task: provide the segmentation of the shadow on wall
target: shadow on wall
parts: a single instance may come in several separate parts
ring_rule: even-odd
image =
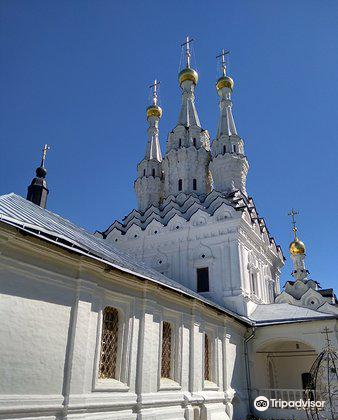
[[[233,346],[233,351],[231,353],[230,358],[232,357],[232,361],[227,355],[228,370],[232,368],[233,373],[230,382],[230,386],[236,393],[234,397],[232,402],[233,408],[233,420],[239,420],[246,419],[248,412],[248,400],[246,386],[246,379],[245,362],[243,348],[243,338],[236,333],[230,331],[230,338],[229,340],[230,350]]]

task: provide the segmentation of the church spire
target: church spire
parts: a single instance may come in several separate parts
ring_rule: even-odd
[[[221,64],[222,74],[216,83],[216,88],[220,101],[219,105],[220,109],[220,115],[218,124],[217,135],[212,145],[212,160],[210,164],[210,169],[212,173],[215,189],[222,192],[230,192],[234,190],[239,190],[245,195],[247,195],[246,188],[246,179],[249,167],[244,151],[244,143],[237,132],[232,113],[232,104],[231,95],[234,85],[233,79],[227,76],[226,70],[225,57],[229,52],[224,50],[216,58],[221,58]]]
[[[222,73],[221,77],[217,80],[216,87],[217,91],[220,98],[220,116],[219,120],[217,133],[217,137],[220,137],[223,133],[229,136],[233,135],[237,135],[237,132],[232,113],[232,108],[231,93],[233,89],[234,84],[233,79],[226,75],[226,71],[225,56],[230,53],[222,48],[222,53],[215,58],[221,58],[221,65]]]
[[[144,159],[137,166],[138,176],[134,186],[137,197],[139,210],[144,211],[151,205],[158,206],[162,198],[162,189],[163,184],[162,179],[162,157],[159,139],[159,121],[162,115],[162,110],[158,104],[158,97],[157,90],[160,83],[155,79],[154,84],[148,87],[153,88],[153,93],[152,104],[146,109],[146,114],[149,126],[148,129],[148,140]]]
[[[157,88],[160,83],[155,78],[154,84],[149,87],[153,89],[153,95],[152,104],[147,109],[147,119],[149,123],[148,134],[148,139],[145,157],[145,159],[154,160],[161,162],[162,158],[161,150],[159,140],[159,128],[158,130],[159,121],[162,116],[162,110],[157,103],[158,99],[157,94]]]
[[[290,252],[294,267],[294,271],[292,272],[292,276],[297,280],[303,280],[301,281],[307,280],[307,276],[308,272],[305,267],[305,259],[306,253],[305,255],[306,249],[304,243],[298,239],[297,234],[297,228],[296,223],[295,216],[299,214],[296,210],[292,209],[287,215],[291,216],[292,220],[294,239],[291,243],[289,247]]]
[[[194,101],[194,90],[198,80],[198,75],[196,71],[191,68],[191,54],[190,45],[193,40],[187,37],[186,42],[182,44],[182,48],[185,48],[186,66],[178,75],[179,84],[182,90],[182,104],[178,123],[168,136],[166,151],[163,161],[164,181],[164,198],[171,195],[176,196],[180,194],[192,194],[197,195],[208,194],[211,190],[211,178],[209,169],[210,155],[210,139],[208,131],[201,128]]]
[[[43,208],[47,207],[46,206],[47,196],[49,192],[47,187],[47,183],[45,179],[47,172],[45,165],[47,150],[51,149],[49,145],[45,144],[42,153],[42,157],[40,166],[36,170],[36,177],[34,177],[30,185],[28,186],[27,199],[28,200],[38,205]]]
[[[190,44],[194,41],[187,36],[186,41],[180,47],[185,48],[186,62],[186,67],[179,73],[178,78],[180,86],[182,90],[182,104],[179,116],[178,124],[185,127],[196,126],[200,127],[200,122],[195,105],[194,98],[194,91],[198,81],[198,74],[195,70],[191,68],[191,57]]]

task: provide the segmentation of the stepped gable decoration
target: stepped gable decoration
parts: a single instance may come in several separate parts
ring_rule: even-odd
[[[230,211],[238,211],[242,213],[246,213],[251,223],[257,226],[259,232],[266,235],[270,243],[281,256],[283,258],[280,246],[276,244],[274,238],[270,235],[263,218],[259,218],[253,199],[245,196],[238,190],[225,194],[215,191],[213,191],[206,196],[188,195],[182,193],[177,196],[169,196],[159,207],[151,206],[143,213],[137,210],[133,210],[124,218],[122,222],[116,220],[107,230],[100,232],[95,232],[105,238],[115,236],[126,235],[131,228],[136,225],[142,230],[146,230],[149,225],[155,220],[161,228],[166,227],[175,215],[179,216],[186,221],[190,221],[193,216],[199,211],[209,216],[216,216],[217,210],[224,206],[228,211],[230,216]],[[116,235],[113,235],[114,231]]]
[[[247,194],[246,181],[249,165],[244,149],[244,141],[238,134],[232,110],[232,96],[235,82],[227,73],[226,61],[229,53],[224,50],[215,58],[222,61],[220,74],[215,82],[219,103],[219,115],[216,136],[211,146],[209,133],[202,126],[195,102],[195,92],[200,78],[191,61],[193,40],[188,36],[181,46],[185,59],[178,76],[182,99],[177,123],[168,135],[165,152],[162,159],[159,137],[159,122],[162,116],[162,110],[158,105],[158,90],[159,82],[155,81],[151,86],[153,93],[153,101],[147,109],[148,138],[145,156],[137,167],[138,175],[134,185],[139,208],[133,210],[121,221],[116,221],[105,230],[96,233],[160,272],[198,292],[205,293],[212,300],[248,317],[258,303],[274,303],[275,295],[280,292],[279,277],[284,258],[281,250],[270,234],[265,222],[258,214],[253,199]],[[201,268],[204,274],[204,287],[196,278],[201,275]],[[168,256],[165,263],[159,252],[163,248]],[[201,252],[207,248],[210,252]]]

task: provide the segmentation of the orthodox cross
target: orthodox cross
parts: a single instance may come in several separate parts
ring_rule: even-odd
[[[226,67],[225,60],[225,56],[231,52],[229,51],[225,51],[223,47],[221,54],[217,55],[216,58],[217,59],[219,59],[221,56],[221,63],[223,75],[225,76]]]
[[[331,333],[334,331],[330,331],[327,326],[326,326],[322,332],[321,333],[326,335],[327,347],[330,347],[331,343],[331,340],[329,338],[329,333]]]
[[[44,165],[46,158],[47,150],[50,150],[50,146],[47,144],[45,144],[42,150],[42,156],[41,165],[39,166],[44,167]]]
[[[190,39],[188,35],[186,38],[186,42],[185,42],[182,44],[181,45],[182,49],[184,46],[186,50],[186,54],[187,68],[190,68],[190,60],[191,56],[190,49],[190,43],[194,41],[194,39]]]
[[[289,211],[288,216],[291,216],[292,220],[293,227],[293,231],[296,238],[296,232],[297,230],[295,216],[300,214],[299,213],[299,212],[292,208],[290,212]]]
[[[156,80],[158,79],[155,79],[153,84],[149,86],[150,89],[153,88],[153,104],[156,105],[157,103],[157,86],[161,83]]]

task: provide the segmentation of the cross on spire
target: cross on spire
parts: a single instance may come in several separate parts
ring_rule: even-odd
[[[42,150],[42,156],[41,165],[39,166],[44,167],[44,165],[46,158],[47,151],[50,150],[50,146],[47,144],[45,144]]]
[[[231,52],[229,51],[225,51],[225,49],[223,48],[221,53],[220,54],[216,56],[216,60],[217,59],[221,58],[221,63],[222,71],[224,76],[226,75],[226,71],[225,56]]]
[[[182,44],[181,45],[182,49],[184,46],[186,50],[186,67],[189,68],[190,68],[190,60],[191,56],[190,49],[190,43],[194,41],[194,39],[190,39],[188,35],[186,38],[186,42],[185,42]]]
[[[161,83],[155,79],[153,84],[149,86],[150,89],[153,88],[153,105],[157,105],[157,86]]]
[[[296,240],[296,234],[297,230],[295,216],[300,214],[299,213],[299,212],[292,208],[290,212],[289,211],[288,216],[291,216],[292,220],[293,230],[295,238]]]
[[[321,334],[325,334],[326,335],[327,347],[330,347],[331,345],[331,341],[329,337],[329,333],[331,333],[334,331],[330,331],[327,326],[326,326],[322,332],[321,333]]]

